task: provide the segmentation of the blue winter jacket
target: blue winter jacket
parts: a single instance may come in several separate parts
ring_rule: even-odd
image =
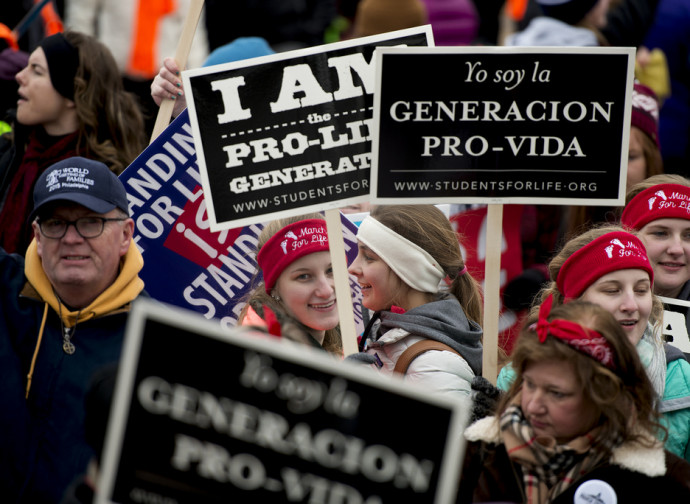
[[[77,321],[71,337],[76,351],[70,356],[63,349],[63,326],[75,324],[67,318],[68,309],[64,306],[62,322],[58,313],[38,292],[46,290],[47,281],[34,248],[28,247],[26,263],[39,263],[40,271],[34,271],[39,287],[27,282],[24,257],[0,250],[0,409],[0,491],[3,502],[18,502],[35,504],[60,502],[63,492],[76,476],[83,473],[93,453],[84,438],[84,398],[92,373],[103,366],[119,360],[130,302],[141,293],[143,282],[137,277],[143,261],[133,245],[122,263],[118,280],[97,299],[128,300],[117,308],[94,316],[88,313],[92,306],[97,314],[97,300],[81,312],[82,321]],[[132,278],[125,280],[123,271]],[[32,374],[30,386],[27,377]]]

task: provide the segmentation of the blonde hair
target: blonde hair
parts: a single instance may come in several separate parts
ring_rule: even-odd
[[[659,174],[647,178],[644,180],[632,186],[626,195],[626,205],[638,194],[643,191],[654,186],[662,184],[675,184],[690,187],[690,180],[680,175],[674,174]]]
[[[538,310],[539,306],[549,295],[553,295],[554,305],[555,306],[564,304],[564,296],[558,289],[556,282],[559,273],[563,265],[570,256],[578,250],[605,234],[613,232],[632,232],[619,225],[612,225],[609,224],[596,227],[569,240],[551,260],[548,265],[550,281],[540,292],[537,298],[537,303],[532,306],[531,315],[535,316]],[[652,310],[650,316],[650,321],[655,327],[655,334],[660,333],[659,329],[662,322],[663,310],[663,304],[660,299],[656,295],[652,293]]]
[[[245,317],[250,306],[256,310],[263,306],[267,306],[277,315],[286,338],[302,342],[306,342],[307,337],[299,332],[307,332],[311,329],[287,314],[283,306],[266,292],[263,280],[259,278],[259,271],[257,271],[252,280],[252,289],[244,301],[246,302],[239,315],[238,321],[242,321]],[[284,227],[305,219],[325,219],[321,213],[312,213],[304,215],[278,219],[267,223],[259,235],[256,250],[257,254],[270,238]],[[342,343],[339,328],[339,326],[326,330],[322,346],[327,352],[342,355]]]

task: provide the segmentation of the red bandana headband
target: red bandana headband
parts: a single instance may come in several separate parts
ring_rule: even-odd
[[[653,281],[653,271],[642,242],[633,234],[621,231],[616,231],[602,235],[579,249],[569,257],[561,267],[556,280],[558,290],[564,297],[566,301],[578,298],[591,284],[604,275],[614,271],[626,269],[641,269],[647,272],[652,283]]]
[[[690,187],[677,184],[658,184],[644,190],[636,195],[627,203],[621,217],[621,223],[628,228],[639,230],[651,221],[664,218],[677,218],[690,220]]]
[[[553,296],[549,295],[539,308],[538,322],[529,327],[536,332],[540,342],[544,343],[549,334],[580,352],[596,360],[611,370],[615,370],[615,365],[613,357],[613,351],[608,341],[598,332],[571,321],[560,319],[547,320],[553,304]]]
[[[272,236],[257,253],[257,262],[263,273],[266,292],[270,293],[282,271],[293,262],[302,257],[309,254],[329,250],[326,224],[324,220],[316,219],[306,219],[286,226]]]

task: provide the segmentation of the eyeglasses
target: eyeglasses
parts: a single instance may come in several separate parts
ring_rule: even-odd
[[[111,221],[123,221],[127,219],[125,218],[82,217],[73,221],[69,221],[55,218],[48,219],[44,221],[39,220],[38,224],[41,232],[45,237],[53,239],[60,239],[64,237],[69,226],[73,225],[80,236],[84,238],[95,238],[99,236],[103,233],[105,227],[105,223]]]

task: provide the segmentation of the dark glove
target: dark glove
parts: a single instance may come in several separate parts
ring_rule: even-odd
[[[533,267],[523,271],[523,272],[509,281],[503,292],[503,302],[505,307],[511,310],[518,312],[525,309],[529,309],[540,290],[549,279],[545,269],[537,267]]]
[[[480,419],[494,414],[498,403],[502,395],[502,391],[496,387],[489,381],[485,378],[481,376],[475,376],[471,383],[471,396],[473,400],[473,406],[470,421],[470,423]]]

